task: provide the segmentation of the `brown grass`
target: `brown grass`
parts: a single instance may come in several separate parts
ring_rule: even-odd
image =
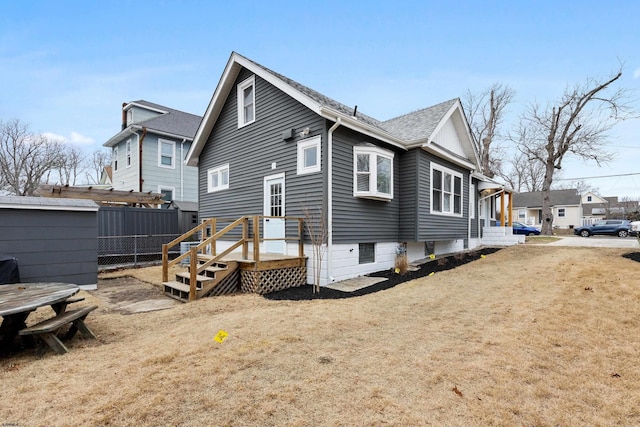
[[[622,257],[623,249],[522,246],[506,249],[464,266],[363,297],[341,300],[269,301],[255,295],[208,298],[167,310],[126,316],[99,308],[87,320],[98,337],[97,341],[73,340],[69,354],[57,356],[49,352],[39,359],[30,351],[0,359],[0,422],[21,425],[96,425],[343,426],[392,426],[591,425],[640,425],[640,407],[638,355],[640,351],[640,264]],[[220,329],[229,333],[221,345],[212,339]],[[102,302],[86,293],[89,304]]]

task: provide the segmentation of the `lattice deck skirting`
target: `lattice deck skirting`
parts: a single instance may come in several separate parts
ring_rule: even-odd
[[[238,292],[240,276],[238,269],[226,277],[212,289],[207,296],[216,296],[235,293]]]
[[[265,294],[271,292],[299,286],[306,284],[306,280],[307,274],[306,267],[293,267],[259,271],[241,270],[241,290],[245,293],[252,293]]]

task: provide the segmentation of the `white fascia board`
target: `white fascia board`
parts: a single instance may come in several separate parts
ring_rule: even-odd
[[[405,151],[408,150],[407,145],[404,141],[369,125],[361,122],[352,116],[344,114],[332,109],[324,107],[320,107],[320,115],[325,118],[336,122],[339,116],[341,119],[341,124],[346,127],[389,144]]]
[[[234,52],[227,63],[201,122],[193,139],[194,143],[192,144],[187,156],[185,163],[189,166],[197,166],[200,154],[212,129],[220,114],[228,95],[233,87],[233,84],[241,68],[237,61],[237,56]]]
[[[156,108],[137,103],[133,102],[130,102],[123,107],[123,111],[127,111],[134,106],[151,111],[157,112],[163,114],[165,114],[169,112],[167,111],[161,110]]]
[[[446,160],[463,167],[471,171],[475,171],[477,168],[473,163],[463,159],[457,157],[452,155],[448,152],[432,144],[427,143],[422,146],[422,149],[435,155]]]
[[[103,147],[111,147],[115,146],[125,138],[125,136],[130,135],[129,129],[132,127],[128,127],[126,128],[115,135],[103,144]]]

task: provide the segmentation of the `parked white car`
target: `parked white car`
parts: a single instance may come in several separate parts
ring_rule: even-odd
[[[634,221],[629,224],[631,225],[630,232],[629,234],[632,236],[638,236],[638,235],[640,231],[640,221]]]

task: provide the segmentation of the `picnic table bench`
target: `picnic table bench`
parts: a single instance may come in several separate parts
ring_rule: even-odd
[[[86,337],[95,339],[96,338],[92,331],[85,325],[84,320],[91,311],[95,310],[99,306],[94,305],[68,311],[64,311],[51,318],[45,320],[37,324],[19,331],[19,335],[34,335],[39,337],[44,341],[58,354],[63,354],[69,351],[57,335],[60,330],[67,325],[72,324],[63,339],[70,339],[75,335],[78,330]]]
[[[90,306],[67,311],[67,305],[84,300],[84,298],[70,298],[80,290],[77,285],[62,283],[22,283],[22,284],[0,285],[0,315],[3,319],[0,329],[0,353],[10,348],[15,337],[20,336],[28,343],[32,345],[34,337],[38,337],[52,348],[58,354],[66,353],[68,349],[59,338],[58,333],[63,333],[62,329],[69,325],[69,328],[63,338],[69,339],[73,337],[78,330],[86,337],[95,338],[94,334],[86,325],[84,321],[88,314],[98,306]],[[49,306],[55,311],[55,316],[27,328],[26,321],[27,317],[38,308]]]

